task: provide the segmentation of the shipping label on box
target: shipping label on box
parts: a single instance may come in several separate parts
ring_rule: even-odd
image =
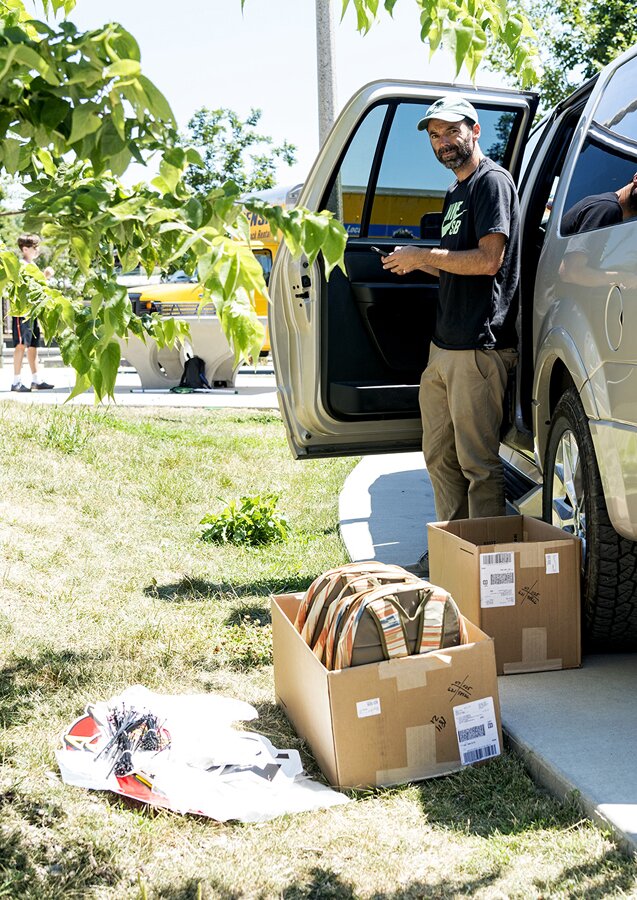
[[[454,707],[454,717],[457,736],[460,752],[461,762],[466,765],[480,761],[500,755],[500,744],[493,698],[488,697]]]
[[[514,606],[516,601],[515,592],[515,567],[514,554],[510,552],[480,553],[480,607],[485,608],[504,606]]]

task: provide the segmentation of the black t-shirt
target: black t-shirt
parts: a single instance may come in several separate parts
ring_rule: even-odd
[[[588,196],[579,201],[564,214],[561,225],[561,232],[565,236],[589,231],[621,222],[623,217],[622,209],[616,193],[611,192]]]
[[[451,185],[446,195],[443,210],[441,247],[453,251],[477,249],[480,238],[492,233],[504,233],[506,240],[504,261],[496,275],[459,275],[440,271],[440,285],[436,327],[432,342],[444,349],[486,349],[514,347],[518,344],[515,322],[517,315],[519,271],[519,207],[516,189],[511,174],[485,156],[469,178]]]

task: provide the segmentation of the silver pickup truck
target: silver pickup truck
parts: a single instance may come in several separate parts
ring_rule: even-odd
[[[509,498],[521,511],[546,518],[583,538],[583,631],[589,646],[633,649],[637,641],[637,216],[577,234],[566,233],[563,216],[585,196],[619,191],[637,174],[637,47],[615,61],[532,127],[538,99],[532,93],[467,86],[382,81],[366,85],[347,103],[306,180],[298,203],[311,209],[331,209],[347,228],[346,269],[326,281],[320,260],[312,266],[281,248],[272,273],[270,329],[283,414],[292,451],[299,458],[415,450],[420,447],[421,431],[417,397],[419,379],[426,362],[435,315],[437,282],[422,272],[399,279],[384,270],[372,246],[389,249],[410,241],[423,246],[438,244],[443,196],[452,177],[435,159],[427,140],[415,127],[430,103],[443,94],[461,92],[479,110],[482,151],[509,169],[519,185],[522,216],[522,268],[519,323],[520,359],[507,399],[501,451],[505,463]]]

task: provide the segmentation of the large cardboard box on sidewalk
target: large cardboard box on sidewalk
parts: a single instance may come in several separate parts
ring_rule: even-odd
[[[464,616],[494,638],[498,675],[572,668],[581,666],[580,603],[581,552],[579,539],[547,523],[528,516],[499,517],[431,523],[427,526],[430,569],[429,580],[450,592]]]
[[[324,775],[334,787],[365,787],[398,784],[459,771],[464,765],[497,756],[502,748],[500,713],[493,641],[472,624],[466,623],[471,643],[442,651],[328,672],[293,626],[302,594],[287,594],[272,597],[272,618],[276,698],[300,736],[307,741]]]

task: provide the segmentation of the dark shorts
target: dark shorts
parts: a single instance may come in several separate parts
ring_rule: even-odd
[[[14,346],[22,344],[27,347],[38,347],[41,343],[41,333],[37,319],[30,320],[23,317],[12,317],[12,330]]]

